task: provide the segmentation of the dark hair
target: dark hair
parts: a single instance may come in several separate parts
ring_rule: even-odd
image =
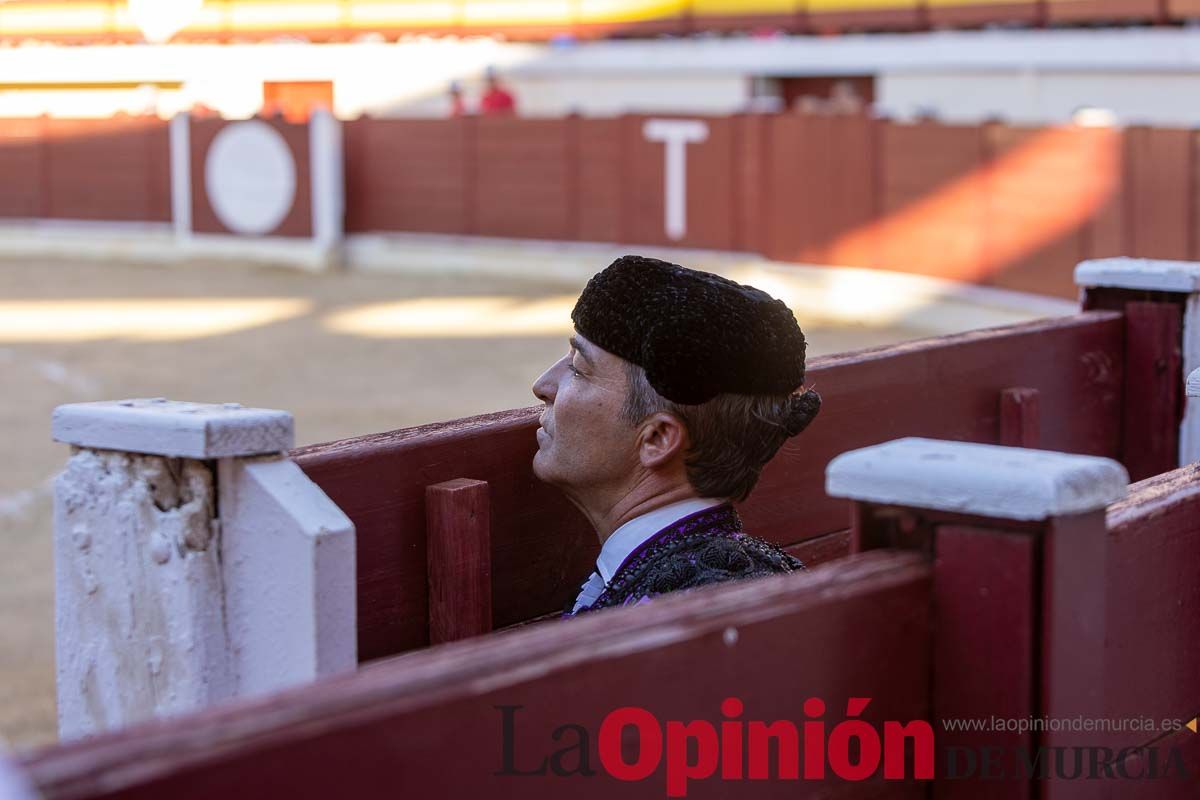
[[[803,431],[817,415],[821,406],[821,397],[812,389],[786,395],[757,395],[721,394],[702,404],[688,405],[675,403],[659,395],[649,383],[643,368],[626,361],[629,386],[621,417],[634,426],[651,414],[665,411],[678,417],[687,428],[692,445],[684,460],[689,482],[701,496],[745,501],[756,484],[764,466],[775,455],[786,439]]]

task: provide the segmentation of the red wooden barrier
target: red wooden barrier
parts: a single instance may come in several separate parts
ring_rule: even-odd
[[[764,220],[771,214],[767,191],[772,182],[770,148],[771,118],[761,115],[747,115],[734,118],[735,151],[734,164],[734,181],[731,189],[733,197],[734,219],[733,249],[754,252],[765,252],[767,245]]]
[[[1070,153],[1049,153],[1037,159],[1036,169],[1000,173],[996,165],[1038,146],[1044,140],[1046,129],[991,123],[983,127],[988,161],[991,166],[987,187],[984,249],[990,265],[998,265],[1000,272],[987,275],[985,283],[1017,290],[1073,298],[1078,295],[1071,269],[1066,268],[1088,257],[1086,230],[1089,224],[1087,217],[1071,222],[1048,225],[1050,207],[1063,206],[1062,200],[1048,201],[1062,195],[1064,187],[1076,187],[1081,184],[1080,165],[1093,175],[1105,167],[1093,158],[1073,156],[1081,147],[1064,142]],[[1094,131],[1076,131],[1076,139],[1095,137]],[[1030,231],[1044,231],[1037,241],[1030,242]]]
[[[1200,640],[1196,612],[1200,605],[1200,583],[1194,578],[1200,561],[1200,466],[1193,464],[1131,485],[1128,497],[1108,508],[1108,558],[1103,580],[1105,589],[1104,714],[1112,718],[1142,718],[1192,720],[1200,711],[1194,677],[1200,669]],[[1181,737],[1193,776],[1200,775],[1200,735],[1184,730]],[[1154,739],[1155,735],[1132,730],[1117,737],[1114,746],[1142,745]]]
[[[574,238],[571,205],[574,200],[570,178],[568,120],[519,120],[515,118],[484,117],[475,121],[474,187],[475,233],[483,235],[557,240]]]
[[[575,238],[585,241],[607,242],[632,241],[625,197],[626,174],[631,169],[627,153],[630,136],[626,131],[633,123],[628,119],[577,120],[575,128],[576,133],[575,206],[578,210],[576,221]]]
[[[788,443],[764,471],[758,489],[741,509],[748,531],[784,546],[839,533],[847,527],[846,503],[824,495],[824,469],[829,460],[846,450],[911,435],[995,443],[1001,435],[998,394],[1011,385],[1039,390],[1042,415],[1057,422],[1042,432],[1042,447],[1072,452],[1115,456],[1119,451],[1123,323],[1118,313],[1098,312],[1057,320],[994,329],[815,359],[808,379],[826,397],[825,411],[808,431]],[[359,658],[366,661],[428,644],[424,491],[428,485],[467,476],[489,483],[492,512],[494,626],[502,627],[560,609],[590,569],[598,547],[593,530],[559,492],[534,479],[530,465],[537,445],[533,435],[540,406],[313,446],[292,452],[301,467],[354,522],[357,530]],[[823,561],[844,538],[812,543],[814,558]],[[362,480],[364,474],[386,476],[386,480]]]
[[[423,651],[278,696],[172,721],[163,721],[45,751],[25,764],[46,799],[171,797],[177,799],[256,795],[387,797],[415,792],[424,797],[520,796],[526,798],[664,797],[665,779],[662,765],[643,781],[621,782],[607,776],[595,757],[601,719],[622,705],[644,708],[661,720],[724,720],[718,709],[727,696],[742,700],[745,720],[803,722],[807,698],[821,698],[831,720],[843,720],[848,697],[871,698],[861,718],[882,730],[882,720],[907,721],[926,718],[929,708],[929,567],[911,555],[878,553],[844,560],[811,573],[702,589],[689,595],[665,597],[639,609],[619,609],[567,622],[556,622]],[[927,785],[888,781],[719,780],[689,782],[687,797],[816,797],[835,789],[839,798],[925,797]],[[552,752],[578,743],[578,729],[554,729],[572,723],[588,733],[592,777],[504,776],[503,707],[512,714],[511,766],[528,772]],[[579,766],[575,752],[556,762],[569,770]]]
[[[763,228],[763,249],[770,258],[872,268],[879,263],[878,238],[870,233],[852,247],[840,243],[844,236],[869,229],[879,215],[881,153],[876,145],[880,124],[869,116],[799,115],[772,117],[769,129],[768,173]]]
[[[882,164],[881,213],[885,215],[906,214],[906,224],[888,227],[880,243],[879,268],[926,272],[926,265],[934,265],[932,274],[975,281],[986,274],[983,234],[985,220],[986,196],[983,184],[968,184],[968,191],[951,206],[922,206],[937,192],[951,189],[955,183],[980,170],[985,163],[986,155],[982,126],[949,126],[927,123],[908,125],[885,123],[880,143]]]
[[[1200,667],[1200,590],[1194,578],[1200,547],[1200,469],[1194,464],[1129,487],[1128,495],[1105,509],[1084,494],[1108,495],[1124,476],[1105,475],[1100,465],[1074,466],[1052,453],[1030,459],[1018,451],[996,450],[974,456],[939,443],[912,444],[896,442],[863,454],[851,454],[830,469],[838,492],[855,498],[854,548],[899,547],[929,554],[934,562],[934,720],[1014,720],[1007,729],[938,727],[943,776],[951,768],[949,747],[999,747],[997,758],[1006,780],[938,783],[935,797],[1011,797],[1080,798],[1136,796],[1182,798],[1191,797],[1200,767],[1200,746],[1177,731],[1200,711],[1200,692],[1187,677]],[[1036,787],[1027,771],[1012,769],[1017,748],[1045,748],[1047,781]],[[931,473],[907,481],[920,484],[911,504],[869,498],[893,494],[895,476],[926,469]],[[1053,480],[1076,487],[1055,496],[1039,489],[1052,471],[1020,487],[1023,470],[1040,470],[1055,462]],[[1004,512],[982,517],[975,504],[995,504],[992,490],[1002,485],[1009,503]],[[948,487],[921,481],[951,469],[964,477]],[[1018,497],[1044,495],[1047,511],[1036,512]],[[1151,769],[1165,777],[1146,787]],[[1135,780],[1113,769],[1115,757]],[[1017,720],[1044,727],[1019,730]]]
[[[0,122],[0,173],[5,176],[4,191],[0,193],[0,216],[14,218],[34,218],[48,216],[48,209],[45,205],[45,145],[43,135],[44,119],[5,119]]]
[[[1165,130],[1138,127],[1127,129],[1129,208],[1132,214],[1130,229],[1129,254],[1147,258],[1185,260],[1191,256],[1192,200],[1195,190],[1193,182],[1193,132],[1186,130]]]
[[[473,147],[469,146],[471,131],[470,123],[460,120],[380,120],[362,118],[344,123],[346,198],[346,230],[351,233],[375,231],[409,231],[452,234],[468,233],[468,188],[473,177]]]
[[[1182,315],[1180,306],[1174,303],[1132,302],[1126,304],[1126,375],[1122,451],[1132,479],[1138,480],[1165,472],[1178,464],[1179,425],[1182,417],[1180,376],[1182,372]]]
[[[1122,255],[1169,258],[1198,257],[1195,138],[1192,132],[1150,129],[1046,128],[893,123],[863,115],[785,114],[687,118],[706,129],[706,140],[686,144],[686,232],[678,241],[668,235],[665,216],[666,145],[646,138],[646,116],[600,119],[357,120],[346,124],[348,231],[419,231],[704,247],[761,252],[773,259],[909,271],[1070,298],[1077,296],[1070,268],[1083,259]]]
[[[1191,131],[1148,129],[1023,128],[1003,126],[902,125],[861,115],[786,114],[686,118],[705,135],[681,147],[686,187],[680,238],[667,230],[667,145],[647,136],[646,122],[677,117],[626,116],[619,119],[468,118],[444,120],[361,119],[345,123],[346,230],[351,233],[402,231],[669,245],[761,252],[774,259],[916,272],[1034,292],[1075,297],[1071,267],[1080,260],[1118,255],[1181,259],[1200,256],[1197,139]],[[155,118],[106,120],[9,120],[0,125],[0,160],[16,177],[0,196],[0,217],[168,221],[170,217],[167,127]],[[297,201],[276,234],[306,235],[310,225],[308,138],[305,128],[275,122],[298,158]],[[201,175],[205,150],[224,122],[197,119],[192,126],[193,175]],[[198,180],[192,183],[195,230],[223,233]]]
[[[32,216],[52,219],[145,222],[167,222],[171,219],[168,129],[166,123],[155,118],[71,119],[44,118],[36,122],[40,126],[41,154],[35,164],[41,179],[34,182],[40,189],[40,210]],[[23,205],[28,208],[28,195],[18,190],[25,198]],[[26,134],[32,134],[32,127],[26,127]],[[6,179],[5,194],[10,190]]]
[[[1141,480],[1179,466],[1180,422],[1185,408],[1179,385],[1182,377],[1183,316],[1188,297],[1186,293],[1109,287],[1085,287],[1083,299],[1083,308],[1121,310],[1126,320],[1125,350],[1126,378],[1123,385],[1121,461],[1126,464],[1133,480]]]

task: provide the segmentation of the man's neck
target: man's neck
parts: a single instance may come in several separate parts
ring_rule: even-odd
[[[631,520],[671,504],[693,499],[699,499],[700,495],[689,485],[677,486],[650,494],[634,492],[623,496],[606,509],[601,509],[591,514],[585,511],[597,533],[601,546],[620,527]]]

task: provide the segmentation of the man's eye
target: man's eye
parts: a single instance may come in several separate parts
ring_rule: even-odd
[[[567,364],[568,368],[573,375],[577,376],[581,374],[572,364]]]

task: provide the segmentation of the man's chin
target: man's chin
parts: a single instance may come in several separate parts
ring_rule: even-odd
[[[538,450],[535,454],[532,461],[532,471],[535,477],[542,482],[549,483],[547,479],[545,461],[545,457],[540,446]]]
[[[540,448],[535,454],[532,461],[532,471],[535,477],[540,481],[549,485],[556,486],[562,486],[561,481],[556,478],[552,459],[548,454],[544,448]]]

